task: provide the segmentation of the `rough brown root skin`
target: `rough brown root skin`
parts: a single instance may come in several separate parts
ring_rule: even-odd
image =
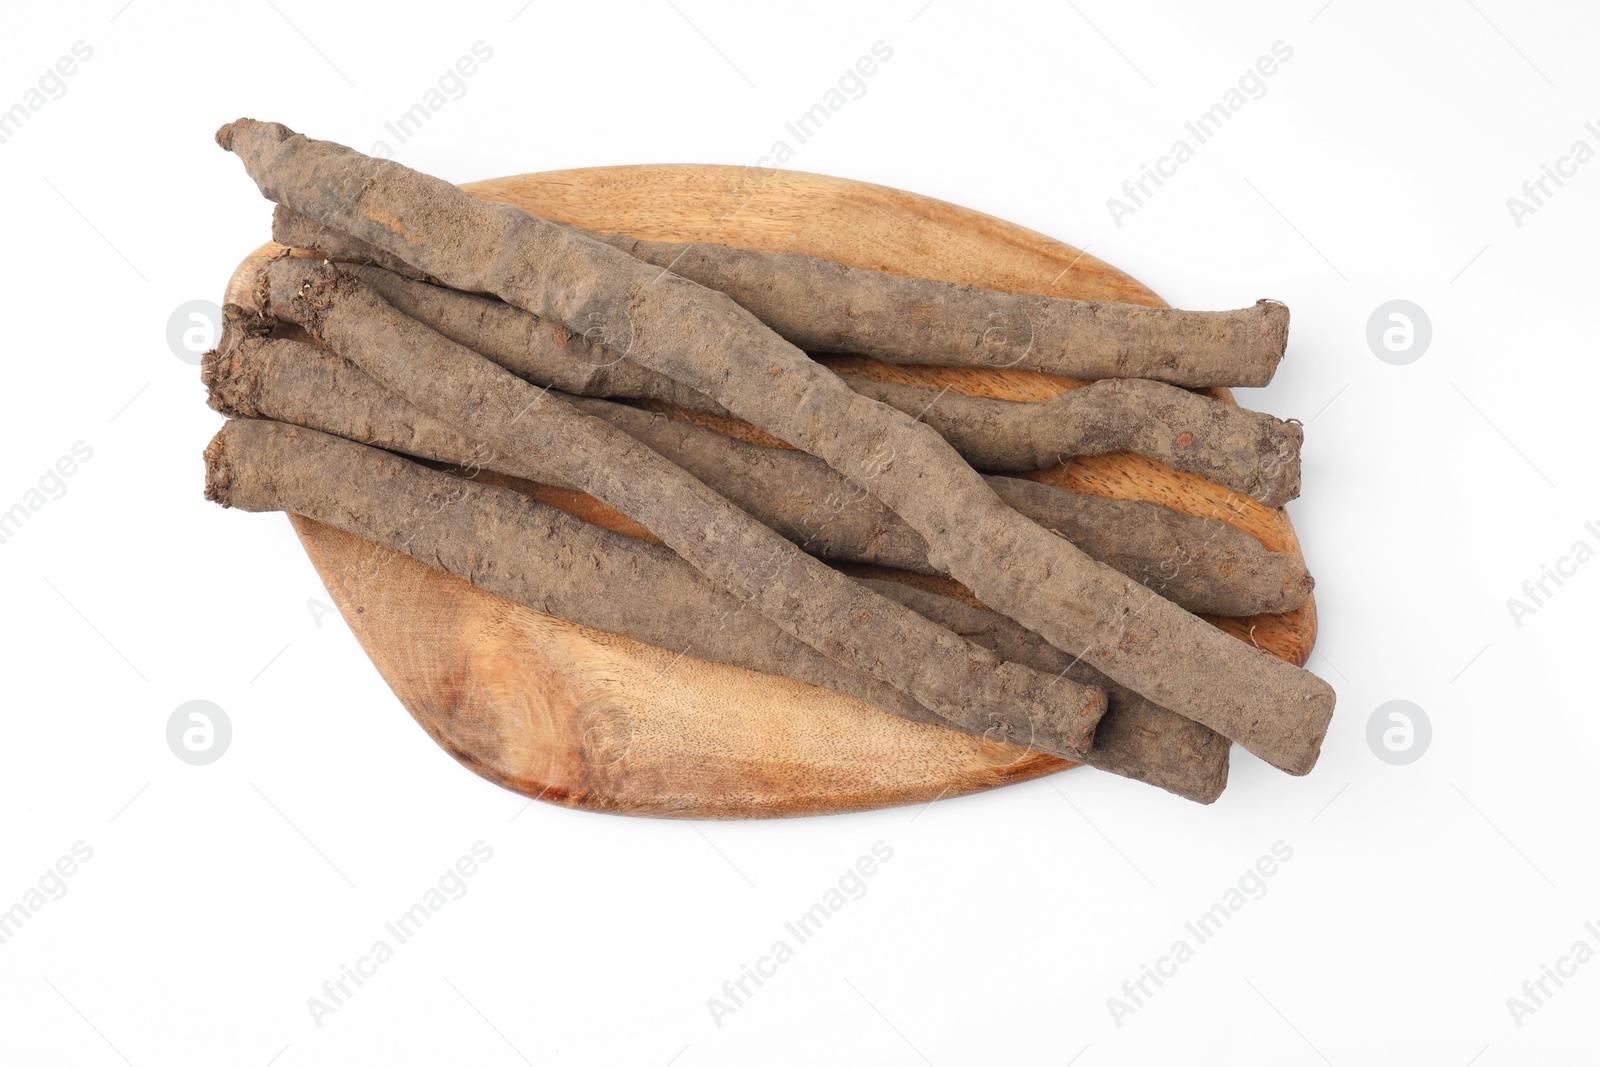
[[[860,578],[869,587],[1010,660],[1026,664],[1038,670],[1106,687],[1109,709],[1097,729],[1095,743],[1083,762],[1119,775],[1152,784],[1204,805],[1213,802],[1223,791],[1227,782],[1231,742],[1212,730],[1161,707],[1109,679],[1085,663],[1064,653],[1004,616],[931,591],[896,582]]]
[[[1188,387],[1267,385],[1285,353],[1290,315],[1285,304],[1269,299],[1239,310],[1202,312],[1026,295],[854,268],[829,260],[793,253],[781,254],[704,242],[689,244],[646,241],[620,234],[599,235],[573,227],[640,260],[726,294],[796,346],[813,351],[864,354],[887,362],[1028,369],[1078,379],[1121,377],[1152,379]],[[336,259],[380,264],[412,277],[422,274],[389,254],[347,234],[332,231],[301,214],[281,207],[274,220],[274,238],[283,244],[318,250]]]
[[[576,332],[500,301],[414,281],[377,267],[356,265],[344,267],[398,310],[530,382],[576,396],[617,397],[657,401],[708,414],[726,416],[726,410],[710,398],[618,354],[606,346],[603,328]],[[625,344],[627,338],[612,339]]]
[[[286,511],[313,519],[422,560],[496,594],[540,611],[678,652],[771,673],[782,673],[858,697],[894,714],[924,722],[951,725],[892,687],[847,669],[786,634],[771,621],[744,610],[738,600],[712,585],[668,549],[595,527],[504,488],[468,481],[374,448],[311,430],[271,421],[235,419],[227,423],[206,448],[206,499],[249,512]],[[658,597],[641,603],[639,589],[653,589]]]
[[[1108,565],[1191,612],[1219,616],[1246,616],[1294,611],[1304,606],[1315,584],[1303,561],[1289,553],[1268,551],[1258,540],[1222,520],[1191,516],[1157,504],[1079,494],[1026,479],[989,476],[985,480],[1003,501],[1045,528],[1069,540],[1091,558]]]
[[[201,370],[211,408],[230,418],[261,418],[291,424],[428,460],[452,464],[469,473],[484,470],[493,458],[502,473],[543,481],[504,457],[493,457],[484,446],[390,392],[368,374],[331,351],[299,341],[267,337],[255,332],[230,333],[226,328],[219,350],[205,356]]]
[[[1302,426],[1161,383],[1131,379],[1107,379],[1042,402],[1022,403],[943,392],[928,387],[843,376],[852,389],[915,416],[935,428],[976,468],[995,471],[1039,470],[1071,456],[1129,450],[1248,495],[1268,507],[1278,507],[1299,495]],[[693,411],[727,415],[717,402],[604,346],[505,303],[411,280],[374,266],[352,266],[346,268],[400,310],[528,380],[575,395],[655,400]],[[330,235],[322,243],[348,256],[356,252],[337,243],[354,240],[319,225],[311,236]],[[362,244],[365,258],[394,258]],[[619,346],[629,338],[611,338]]]
[[[842,379],[856,391],[913,415],[920,414],[977,468],[996,471],[1041,469],[1071,456],[1128,450],[1209,479],[1274,508],[1299,494],[1301,426],[1157,382],[1109,379],[1041,402],[1023,403],[960,395],[925,387],[846,376]],[[656,400],[688,410],[726,416],[717,402],[606,347],[505,303],[405,279],[373,266],[345,267],[400,310],[528,380],[575,395]]]
[[[1102,564],[1010,509],[936,431],[900,412],[860,395],[726,297],[566,228],[504,205],[481,202],[444,181],[270,124],[241,120],[233,124],[229,143],[265,196],[380,247],[455,289],[492,294],[537,315],[580,330],[597,321],[613,336],[627,336],[629,357],[719,401],[730,413],[819,458],[893,509],[929,543],[930,561],[969,588],[980,600],[1162,706],[1204,723],[1289,773],[1304,774],[1315,764],[1335,702],[1333,689],[1310,673],[1242,643]]]
[[[915,722],[954,727],[897,690],[844,667],[796,640],[768,620],[741,610],[741,603],[706,580],[669,550],[595,527],[497,486],[468,482],[380,450],[308,429],[265,420],[233,420],[226,424],[206,449],[206,498],[249,512],[284,511],[299,514],[414,557],[515,602],[586,625],[705,659],[790,677],[838,691]],[[1201,803],[1211,803],[1227,778],[1227,747],[1196,742],[1194,724],[1125,693],[1099,729],[1083,763],[1148,783]],[[964,604],[888,582],[872,586],[939,622],[942,617],[967,628],[976,642],[1008,647],[1040,664],[1057,664],[1046,644],[1013,635],[1003,619]],[[641,605],[637,592],[643,587],[659,594]]]
[[[400,313],[352,275],[324,262],[282,257],[260,272],[258,304],[276,317],[296,323],[402,397],[501,455],[551,471],[561,483],[587,493],[644,526],[701,572],[814,649],[899,688],[947,719],[1003,739],[1016,738],[1053,754],[1075,758],[1087,749],[1104,708],[1104,693],[1006,662],[911,611],[875,595],[782,538],[672,463],[608,423],[581,413],[558,395],[538,388]]]
[[[1216,615],[1251,615],[1291,610],[1303,605],[1313,583],[1301,562],[1291,554],[1268,552],[1255,539],[1218,520],[1193,517],[1154,504],[1082,495],[1038,482],[994,476],[986,479],[1002,499],[1024,514],[1190,611]],[[749,444],[683,421],[598,399],[566,398],[577,410],[609,422],[697,477],[751,515],[812,554],[826,559],[932,573],[925,542],[890,510],[807,453]],[[490,456],[481,444],[399,398],[354,365],[326,349],[291,340],[225,335],[223,346],[203,370],[212,406],[225,414],[284,421],[469,470],[484,468],[547,485],[557,483],[550,470]]]
[[[1120,377],[1152,379],[1189,387],[1266,385],[1286,350],[1290,311],[1283,303],[1267,299],[1240,310],[1202,312],[1019,294],[849,267],[829,260],[792,253],[780,254],[703,242],[688,244],[644,241],[624,235],[606,235],[600,239],[639,259],[726,294],[796,346],[813,351],[864,354],[887,362],[1027,369],[1081,380]]]
[[[370,264],[408,279],[425,283],[433,280],[400,259],[339,231],[327,227],[280,204],[273,209],[272,236],[274,241],[289,248],[313,252],[334,261],[349,264]]]
[[[843,380],[854,390],[915,416],[919,413],[976,468],[994,471],[1038,470],[1070,457],[1128,450],[1250,496],[1267,507],[1278,507],[1299,495],[1303,428],[1297,424],[1159,382],[1109,378],[1041,402],[1022,403],[943,392],[923,386],[878,381],[846,375]],[[725,416],[725,410],[710,398],[584,337],[502,302],[401,278],[391,269],[397,258],[281,207],[287,221],[277,239],[317,239],[320,252],[384,265],[347,267],[402,311],[530,381],[576,395],[657,400],[689,410]],[[613,344],[626,345],[629,337],[612,337]]]
[[[1039,402],[1016,402],[940,391],[929,387],[844,376],[853,390],[914,416],[933,427],[976,468],[991,470],[1037,470],[1071,457],[1128,450],[1244,494],[1269,507],[1278,507],[1299,495],[1302,426],[1163,383],[1136,379],[1105,379]]]

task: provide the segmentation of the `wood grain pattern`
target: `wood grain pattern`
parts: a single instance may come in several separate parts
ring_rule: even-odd
[[[311,559],[359,641],[406,708],[435,741],[477,774],[524,794],[567,806],[626,814],[696,818],[799,816],[914,803],[979,791],[1076,766],[1055,757],[898,719],[850,698],[790,680],[684,657],[514,605],[417,561],[295,515],[292,521]],[[820,175],[701,165],[654,165],[547,172],[465,185],[473,194],[593,229],[669,241],[709,241],[822,256],[857,266],[1021,292],[1163,305],[1151,290],[1102,261],[1022,227],[917,194]],[[1230,522],[1277,551],[1301,551],[1286,513],[1135,455],[1081,458],[1029,476],[1087,493],[1146,500]],[[858,375],[949,386],[955,391],[1020,400],[1043,399],[1082,384],[1033,372],[894,366],[857,356],[829,361]],[[1297,613],[1211,621],[1292,663],[1305,664],[1315,638],[1315,608],[1310,602]],[[584,495],[538,487],[536,497],[581,517],[637,536],[640,529]],[[248,306],[249,277],[280,247],[268,244],[247,258],[230,282],[227,300]],[[673,412],[749,440],[778,444],[745,424]],[[968,596],[950,580],[893,575]]]

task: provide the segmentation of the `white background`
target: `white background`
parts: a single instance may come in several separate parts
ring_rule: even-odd
[[[355,5],[104,0],[12,8],[0,44],[0,108],[12,105],[78,40],[94,54],[0,151],[8,319],[0,511],[18,501],[79,440],[94,454],[0,551],[5,633],[0,909],[17,902],[79,840],[94,854],[0,951],[0,1062],[85,1064],[584,1063],[1285,1064],[1593,1062],[1600,961],[1586,964],[1519,1026],[1506,1003],[1600,922],[1593,675],[1600,564],[1585,565],[1518,627],[1506,604],[1597,521],[1593,286],[1600,162],[1586,164],[1518,227],[1505,202],[1600,121],[1592,5],[1493,1],[1017,5],[969,2],[749,5],[709,0]],[[1289,506],[1318,582],[1321,636],[1311,667],[1337,685],[1340,705],[1315,773],[1292,780],[1237,750],[1229,791],[1211,808],[1088,770],[929,807],[795,821],[691,824],[597,816],[536,804],[477,779],[430,743],[395,701],[338,616],[282,517],[225,512],[202,500],[200,450],[220,421],[164,332],[180,303],[217,298],[236,261],[267,236],[269,208],[211,132],[243,113],[367,149],[479,39],[494,55],[397,157],[453,181],[563,167],[644,162],[753,163],[878,40],[894,56],[788,165],[907,188],[965,204],[1089,248],[1184,307],[1236,307],[1268,294],[1293,306],[1291,352],[1273,384],[1240,400],[1307,423],[1305,497]],[[468,888],[336,1013],[314,1023],[306,1004],[479,839],[494,850]],[[1281,39],[1294,55],[1155,197],[1117,226],[1107,200]],[[706,1005],[879,840],[894,850],[867,888],[720,1027]],[[1119,1026],[1107,1004],[1279,840],[1294,854],[1229,924]],[[167,717],[189,699],[214,700],[233,721],[232,747],[212,766],[186,766],[166,748]],[[1433,722],[1432,747],[1407,767],[1381,763],[1365,741],[1369,715],[1389,699],[1414,700]],[[1410,366],[1381,363],[1365,342],[1368,315],[1393,298],[1415,301],[1432,320],[1432,346]]]

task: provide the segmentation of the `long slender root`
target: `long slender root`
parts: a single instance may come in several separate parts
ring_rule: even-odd
[[[980,600],[1150,700],[1209,726],[1289,773],[1304,774],[1314,765],[1335,701],[1332,689],[1315,676],[1218,631],[1012,510],[936,431],[908,415],[858,394],[727,297],[574,231],[505,205],[485,203],[445,182],[328,142],[313,141],[277,124],[242,119],[218,131],[219,145],[237,154],[265,196],[373,244],[453,288],[487,293],[574,330],[597,325],[631,358],[717,400],[732,414],[817,457],[889,506],[928,542],[930,562],[966,585]]]
[[[1248,495],[1267,507],[1278,507],[1299,495],[1302,426],[1159,382],[1136,379],[1104,379],[1039,402],[1016,402],[944,392],[927,387],[846,376],[845,381],[856,391],[912,415],[933,427],[976,468],[991,470],[1036,470],[1070,457],[1128,450]]]
[[[1046,468],[1065,458],[1123,450],[1135,452],[1248,495],[1269,507],[1279,506],[1299,494],[1302,429],[1296,424],[1158,382],[1109,378],[1041,402],[1023,403],[969,396],[918,386],[846,376],[842,379],[854,390],[921,419],[945,437],[975,468],[993,471],[1019,471]],[[400,310],[532,382],[577,395],[655,400],[693,411],[726,415],[719,403],[604,346],[604,330],[594,330],[586,338],[505,303],[401,278],[377,267],[346,267]]]
[[[356,278],[325,263],[280,257],[260,272],[257,297],[263,310],[300,326],[419,408],[518,462],[550,469],[562,483],[587,493],[646,527],[701,572],[816,650],[899,688],[947,719],[1031,744],[1070,759],[1086,750],[1105,705],[1104,693],[1006,662],[902,607],[877,596],[802,551],[677,466],[607,422],[585,415],[557,394],[536,388],[502,368],[396,311]]]
[[[726,294],[796,346],[818,352],[838,352],[872,356],[887,362],[1028,369],[1078,379],[1121,377],[1153,379],[1187,387],[1262,386],[1270,381],[1285,351],[1290,316],[1285,304],[1267,299],[1239,310],[1201,312],[1010,293],[856,268],[820,258],[707,243],[650,242],[624,235],[601,235],[574,228],[637,259]],[[334,257],[378,263],[414,277],[422,274],[402,260],[349,235],[337,233],[296,212],[280,209],[274,216],[274,236],[281,244],[321,250]]]
[[[411,462],[388,452],[304,428],[254,418],[228,421],[206,450],[207,498],[244,511],[286,511],[308,517],[422,560],[512,601],[585,625],[703,659],[791,677],[840,692],[912,721],[953,726],[898,690],[825,657],[718,588],[668,549],[590,525],[505,488],[470,481]],[[1082,762],[1152,784],[1203,804],[1220,794],[1228,771],[1228,744],[1188,721],[1119,688]],[[987,612],[895,583],[871,582],[870,587],[931,618],[970,633],[974,641],[1053,672],[1060,654]]]
[[[1268,551],[1252,538],[1220,520],[1188,516],[1159,505],[1084,495],[1032,481],[991,475],[986,481],[1011,506],[1142,584],[1194,612],[1218,615],[1250,615],[1294,610],[1303,604],[1313,583],[1303,564],[1293,555]],[[749,444],[690,423],[603,400],[567,397],[577,410],[609,422],[689,472],[745,511],[811,553],[825,559],[931,573],[925,541],[891,511],[807,453]],[[255,320],[230,307],[223,342],[202,368],[213,407],[233,417],[269,417],[470,470],[489,465],[501,473],[551,485],[557,480],[546,466],[529,466],[502,455],[489,458],[486,447],[399,398],[350,362],[327,350],[298,341],[247,335]]]

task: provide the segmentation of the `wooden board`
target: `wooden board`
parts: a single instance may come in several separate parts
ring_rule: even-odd
[[[853,699],[790,680],[684,657],[517,606],[421,563],[296,515],[292,520],[310,558],[359,641],[406,708],[436,742],[477,774],[524,794],[563,805],[613,813],[692,818],[800,816],[924,802],[988,789],[1077,766],[1051,756],[899,719]],[[973,211],[919,195],[833,177],[704,165],[654,165],[547,172],[466,185],[476,195],[595,229],[669,241],[708,241],[828,257],[851,265],[1021,292],[1161,305],[1157,295],[1124,273],[1059,241]],[[1154,501],[1192,514],[1223,518],[1278,551],[1300,552],[1286,513],[1140,457],[1117,454],[1076,460],[1030,476],[1087,493]],[[853,358],[845,361],[853,373],[949,386],[955,391],[1021,400],[1043,399],[1080,384],[1029,372],[899,367]],[[1304,665],[1315,637],[1314,606],[1294,613],[1212,621],[1284,659]],[[636,534],[638,529],[587,496],[540,489],[534,495],[591,521]],[[236,272],[227,299],[247,305],[248,278],[277,245],[255,251]],[[776,443],[743,424],[718,422],[717,427],[750,440]],[[951,592],[965,592],[947,580],[920,579]]]

